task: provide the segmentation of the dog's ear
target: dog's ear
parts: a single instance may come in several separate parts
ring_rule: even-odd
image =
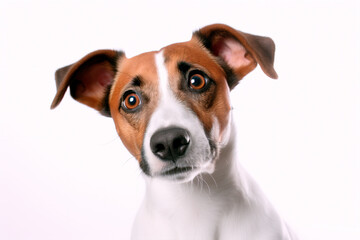
[[[194,33],[194,36],[200,39],[204,45],[212,54],[221,59],[229,66],[237,78],[237,81],[228,83],[231,89],[236,86],[237,82],[256,67],[257,63],[260,65],[264,73],[271,78],[276,79],[278,76],[273,66],[275,49],[275,45],[271,38],[258,36],[245,33],[234,29],[226,25],[220,24],[213,24],[205,27]]]
[[[58,69],[55,74],[57,88],[57,92],[50,109],[52,109],[58,106],[62,99],[68,87],[70,87],[71,96],[78,101],[91,107],[99,111],[106,116],[110,116],[110,113],[107,100],[110,88],[113,82],[116,72],[117,65],[122,58],[125,57],[124,53],[112,50],[98,50],[87,55],[74,64]]]

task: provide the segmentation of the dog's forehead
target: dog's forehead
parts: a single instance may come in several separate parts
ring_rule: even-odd
[[[164,55],[165,62],[182,61],[186,61],[192,63],[201,65],[210,69],[214,67],[215,61],[211,54],[208,51],[201,43],[195,40],[192,40],[187,42],[179,43],[172,44],[161,49]]]
[[[165,64],[170,75],[171,75],[177,72],[179,63],[183,62],[187,63],[196,68],[199,68],[206,71],[207,73],[211,73],[215,78],[220,78],[220,75],[224,75],[223,69],[219,65],[217,61],[213,55],[203,46],[201,42],[195,39],[191,39],[193,40],[187,42],[181,43],[176,43],[163,48],[161,51],[163,53],[164,57]]]
[[[155,60],[155,55],[159,52],[147,52],[130,58],[120,59],[120,62],[118,64],[118,68],[110,95],[110,101],[118,101],[118,99],[123,93],[125,89],[133,84],[135,79],[141,80],[141,84],[146,84],[157,85],[157,72]]]
[[[123,60],[119,66],[117,78],[123,78],[121,79],[124,85],[125,84],[137,77],[141,77],[144,78],[144,81],[155,81],[156,79],[157,73],[156,68],[155,57],[154,56],[159,52],[147,52],[128,59]]]
[[[214,75],[223,74],[222,68],[218,64],[216,60],[200,42],[196,40],[190,40],[192,41],[172,44],[163,48],[158,51],[154,51],[141,54],[131,58],[122,60],[118,70],[117,79],[121,78],[120,84],[117,81],[117,88],[122,88],[131,82],[135,77],[140,77],[144,83],[157,84],[158,76],[158,66],[155,59],[157,54],[163,54],[164,65],[169,73],[169,76],[176,74],[178,71],[178,63],[185,62],[198,67],[212,71]]]

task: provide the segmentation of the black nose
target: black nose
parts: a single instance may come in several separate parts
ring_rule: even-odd
[[[184,155],[189,145],[190,141],[190,137],[189,133],[185,129],[179,128],[167,128],[158,131],[154,133],[150,140],[150,147],[152,151],[156,156],[165,161],[175,161],[179,158]]]

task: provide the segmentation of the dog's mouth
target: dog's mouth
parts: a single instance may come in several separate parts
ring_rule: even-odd
[[[191,181],[194,177],[198,175],[200,171],[200,167],[190,166],[171,166],[171,167],[164,169],[156,175],[162,178],[177,182],[184,182]]]
[[[186,174],[194,170],[196,168],[191,166],[184,167],[180,167],[176,166],[165,170],[160,173],[161,176],[173,176]]]

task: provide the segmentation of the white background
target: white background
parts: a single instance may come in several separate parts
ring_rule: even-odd
[[[0,240],[82,240],[96,240],[129,239],[131,225],[144,193],[144,185],[137,163],[126,151],[117,136],[111,119],[103,117],[91,109],[75,101],[67,94],[57,110],[49,111],[50,104],[56,91],[54,73],[57,68],[70,64],[93,50],[107,48],[124,50],[128,57],[147,51],[156,50],[171,43],[189,40],[193,31],[208,24],[220,22],[246,32],[272,37],[276,44],[275,66],[280,80],[271,80],[264,75],[259,67],[245,78],[232,93],[234,116],[238,124],[240,162],[254,177],[277,208],[303,239],[360,239],[360,5],[354,1],[224,1],[180,1],[176,2],[155,0],[146,2],[126,1],[38,1],[2,0],[0,4]]]

